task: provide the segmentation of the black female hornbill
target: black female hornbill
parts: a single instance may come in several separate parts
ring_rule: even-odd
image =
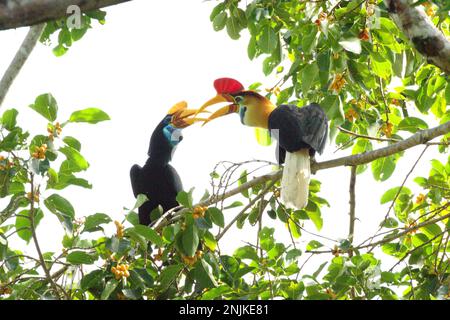
[[[244,89],[243,85],[236,80],[228,78],[220,78],[213,83],[218,95],[205,103],[197,112],[202,112],[209,106],[221,102],[232,102],[214,113],[204,122],[232,113],[239,113],[241,121],[244,125],[269,129],[271,134],[278,140],[279,150],[278,161],[284,164],[283,174],[281,184],[281,198],[283,203],[290,208],[300,209],[306,206],[308,199],[308,193],[310,177],[310,158],[316,151],[322,153],[326,142],[328,131],[328,119],[321,107],[317,104],[313,103],[300,108],[295,105],[281,105],[277,107],[269,100],[256,92]]]
[[[190,119],[188,117],[196,113],[196,110],[191,110],[187,109],[187,103],[183,101],[172,107],[167,114],[155,129],[151,137],[148,153],[149,157],[143,168],[136,164],[130,169],[130,175],[133,192],[136,198],[139,194],[143,194],[147,196],[149,200],[139,207],[139,220],[140,224],[147,225],[151,223],[150,214],[160,204],[165,213],[168,210],[177,206],[176,196],[182,189],[182,183],[177,171],[168,163],[171,161],[173,152],[178,144],[182,139],[181,130],[184,128],[201,119]]]

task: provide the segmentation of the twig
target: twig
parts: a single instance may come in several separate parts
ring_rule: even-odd
[[[392,272],[395,267],[403,261],[410,255],[421,248],[433,241],[439,237],[443,236],[449,229],[445,229],[445,230],[437,235],[430,239],[418,246],[408,252],[398,261],[389,269],[389,272]]]
[[[338,126],[337,128],[342,132],[343,132],[356,137],[361,138],[383,142],[398,142],[403,140],[391,138],[385,138],[375,137],[357,133]],[[433,145],[441,145],[446,146],[450,145],[450,142],[428,142],[424,144],[428,146]]]
[[[388,243],[401,237],[411,232],[419,229],[428,225],[433,224],[446,219],[450,217],[450,213],[443,216],[441,216],[435,219],[429,220],[415,226],[409,227],[411,228],[406,228],[404,231],[391,236],[388,236],[381,240],[374,243],[370,243],[365,245],[360,245],[352,248],[352,250],[357,249],[371,248],[376,247],[383,244]],[[317,250],[313,251],[307,251],[305,252],[317,254],[324,253],[331,253],[335,251],[333,250]]]
[[[55,293],[56,297],[60,300],[60,296],[59,295],[57,286],[53,280],[49,270],[46,265],[42,252],[40,248],[36,233],[36,228],[34,218],[35,211],[34,208],[34,176],[31,172],[30,184],[31,184],[30,216],[30,220],[33,242],[34,240],[35,247],[39,257],[40,263],[43,269],[47,279]]]
[[[426,151],[428,147],[429,146],[425,146],[425,147],[419,156],[406,176],[396,194],[393,199],[383,220],[384,221],[386,221],[389,216],[392,209],[404,186],[409,177],[412,173],[422,157]],[[370,241],[374,240],[373,239],[378,233],[382,228],[382,223],[375,234],[375,235],[370,238]]]
[[[228,225],[220,232],[216,238],[218,242],[223,236],[236,221],[245,214],[246,211],[250,208],[270,190],[276,182],[277,181],[272,181],[270,184],[253,199],[249,203],[240,213],[236,215]]]
[[[31,27],[11,63],[0,81],[0,108],[14,80],[17,76],[37,43],[44,28],[46,24],[42,24]]]

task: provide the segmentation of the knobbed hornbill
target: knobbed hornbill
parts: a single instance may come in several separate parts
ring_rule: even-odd
[[[281,201],[289,208],[301,209],[307,205],[310,176],[310,156],[314,156],[315,152],[323,153],[328,133],[328,119],[321,107],[316,102],[300,108],[295,105],[281,105],[277,107],[268,99],[254,91],[245,90],[242,84],[236,80],[229,78],[219,78],[213,83],[218,95],[205,103],[197,112],[201,112],[211,105],[221,102],[231,103],[213,113],[204,123],[204,124],[216,118],[233,113],[239,113],[242,124],[249,126],[268,129],[278,142],[278,153],[277,158],[280,164],[285,163],[281,183]]]
[[[151,221],[150,213],[160,205],[164,212],[177,206],[176,196],[182,189],[182,182],[176,170],[169,163],[176,148],[183,138],[181,131],[196,121],[201,121],[202,119],[188,118],[197,112],[196,111],[187,109],[187,103],[183,101],[173,106],[155,129],[151,137],[148,153],[148,159],[143,167],[136,164],[132,166],[130,172],[131,184],[135,198],[139,194],[143,194],[147,196],[149,200],[139,207],[139,223],[145,225],[149,225]]]

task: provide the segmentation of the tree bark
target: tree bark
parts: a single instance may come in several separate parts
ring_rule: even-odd
[[[72,5],[80,7],[81,11],[84,12],[130,1],[132,0],[0,0],[0,30],[4,30],[14,28],[33,25],[52,20],[55,20],[67,16],[67,8]]]
[[[450,74],[450,42],[441,31],[434,26],[427,15],[417,6],[412,7],[412,0],[384,0],[391,17],[400,29],[408,38],[416,49],[420,53],[427,59],[428,63],[432,64],[438,67],[448,74]]]
[[[13,82],[17,76],[24,65],[35,46],[39,39],[46,24],[42,24],[31,27],[15,56],[0,81],[0,108]]]

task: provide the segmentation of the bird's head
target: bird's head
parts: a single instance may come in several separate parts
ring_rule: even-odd
[[[227,114],[238,113],[243,124],[248,126],[264,128],[268,128],[268,117],[275,107],[268,99],[254,91],[249,90],[245,90],[242,84],[236,80],[229,78],[221,78],[214,81],[214,86],[217,92],[216,96],[208,101],[201,107],[198,109],[197,113],[203,112],[210,106],[218,103],[227,102],[229,104],[221,108],[215,112],[208,118],[204,122],[204,124],[214,119],[227,115]]]
[[[203,118],[194,117],[198,112],[194,109],[187,109],[187,102],[181,101],[170,108],[167,114],[161,122],[160,127],[165,138],[169,144],[173,147],[177,145],[183,138],[182,134],[182,129],[186,128],[196,122],[201,121],[207,120]]]

